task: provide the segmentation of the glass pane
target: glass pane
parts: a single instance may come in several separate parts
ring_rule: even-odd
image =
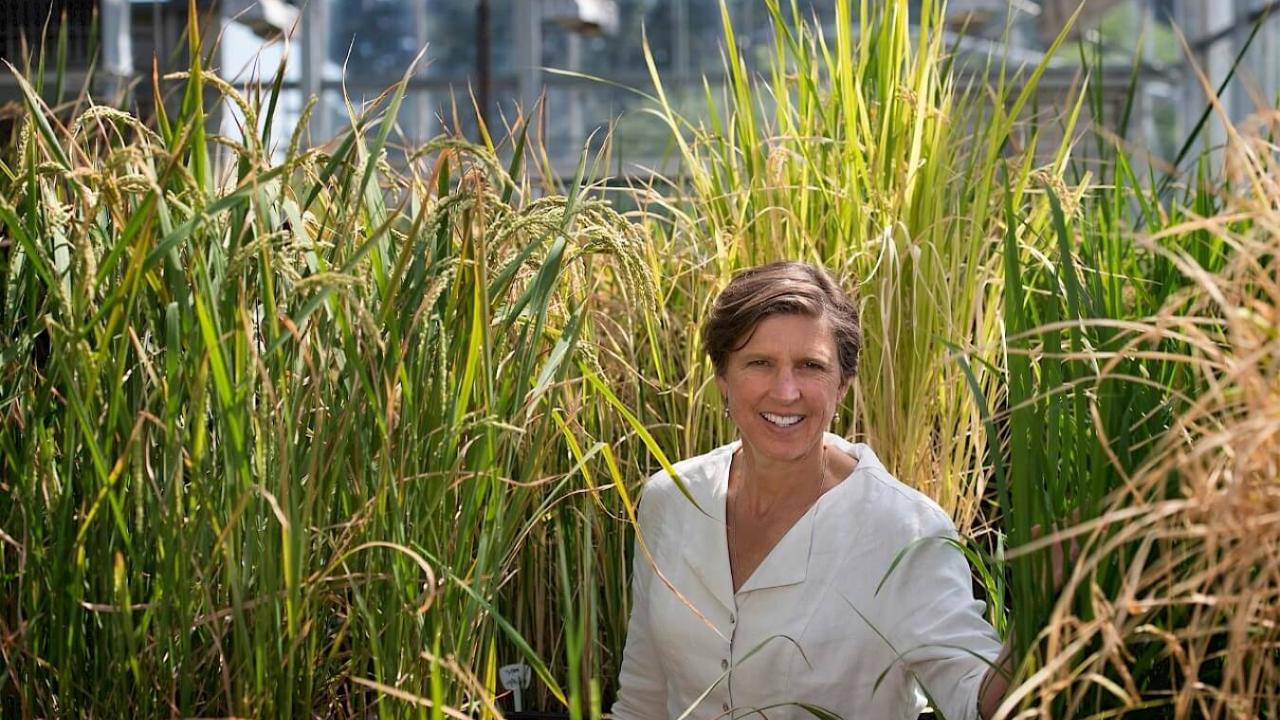
[[[426,74],[431,77],[464,78],[474,72],[476,64],[477,26],[476,0],[431,0],[425,3],[427,41],[428,45]],[[505,3],[490,2],[491,51],[496,42],[492,30],[497,15],[502,15],[501,8]]]
[[[553,161],[559,168],[572,168],[577,158],[580,128],[574,127],[572,119],[570,91],[564,87],[548,86],[545,93],[546,99],[546,110],[541,119],[546,123],[543,127],[545,146]]]
[[[571,66],[568,46],[571,35],[567,30],[556,25],[547,25],[543,30],[541,37],[542,45],[540,51],[541,64],[546,67],[561,69],[578,69]],[[591,72],[598,75],[604,74],[601,69],[596,69]]]
[[[512,81],[494,82],[491,88],[490,108],[488,118],[489,127],[495,143],[507,136],[506,127],[514,123],[519,116],[518,103],[516,99],[518,92],[516,84]]]
[[[443,134],[463,137],[473,140],[479,139],[478,124],[476,116],[475,103],[465,83],[450,84],[449,89],[435,92],[431,95],[431,104],[427,110],[431,116],[424,127],[429,132],[427,139]],[[504,88],[495,90],[495,95],[512,92]],[[492,113],[490,120],[495,121]]]
[[[491,3],[490,26],[491,33],[490,46],[490,53],[491,71],[496,76],[514,73],[514,63],[513,58],[515,42],[514,25],[514,11],[504,3]]]
[[[659,71],[673,69],[677,50],[672,7],[678,0],[618,0],[617,5],[619,20],[618,32],[612,36],[583,37],[581,66],[593,74],[609,77],[647,75],[643,49],[645,33]],[[564,30],[549,27],[545,35],[555,34],[557,39],[553,43],[557,47],[547,48],[548,43],[544,36],[544,52],[549,49],[557,60],[565,62],[559,50],[566,44]]]
[[[52,50],[57,44],[58,21],[48,22],[49,18],[61,18],[65,12],[68,37],[67,54],[68,67],[78,69],[87,66],[90,60],[89,51],[93,44],[91,31],[95,22],[96,4],[93,0],[56,0],[41,2],[23,1],[0,3],[0,57],[20,68],[24,59],[21,51],[24,46],[33,57],[42,45]],[[42,35],[48,29],[48,37]]]
[[[331,79],[340,78],[345,63],[347,79],[357,82],[367,81],[386,85],[400,78],[422,45],[417,14],[413,0],[328,0],[327,9],[329,37],[325,77]]]
[[[631,94],[623,94],[616,91],[603,100],[609,104],[601,110],[618,116],[614,137],[613,152],[619,163],[625,168],[633,169],[642,166],[655,166],[660,157],[671,152],[671,131],[658,117],[650,113],[640,112],[646,101]],[[695,117],[705,112],[700,105],[694,106],[688,102],[692,88],[687,86],[672,88],[669,98],[679,111]]]
[[[1259,112],[1274,105],[1280,92],[1280,13],[1273,12],[1264,22],[1252,44],[1246,52],[1239,82],[1241,101],[1237,118]],[[1243,42],[1252,24],[1247,24],[1238,42]],[[1239,10],[1239,15],[1249,18],[1251,13]],[[1256,6],[1262,4],[1254,0],[1252,4]],[[1253,7],[1255,11],[1261,8]]]
[[[686,40],[688,44],[689,70],[695,74],[720,74],[723,69],[722,47],[723,43],[723,21],[718,1],[690,0],[683,9],[685,16]],[[752,48],[758,41],[760,28],[757,24],[760,16],[768,17],[761,3],[749,3],[736,0],[728,3],[736,40],[741,51],[750,57]],[[765,31],[769,30],[766,22]]]
[[[267,148],[273,160],[279,161],[283,159],[294,131],[298,124],[303,106],[302,92],[295,88],[285,88],[280,92],[272,119],[271,132],[267,142]],[[250,129],[246,127],[246,120],[238,105],[233,102],[227,102],[222,105],[220,133],[239,142],[244,143],[244,133]],[[307,137],[317,138],[314,119],[304,131],[303,145],[307,145]],[[237,90],[245,97],[250,97],[259,89],[255,86],[238,86]],[[256,130],[259,135],[265,125],[266,117],[262,117]]]
[[[648,78],[642,47],[646,34],[655,65],[662,74],[718,75],[722,69],[723,26],[719,0],[618,0],[619,29],[615,36],[583,37],[579,69],[613,79]],[[739,49],[748,59],[761,55],[772,41],[772,19],[765,6],[757,0],[726,0]],[[550,25],[544,30],[543,61],[548,67],[570,67],[567,34],[562,28]],[[798,4],[803,17],[810,21],[816,16],[818,22],[829,25],[834,17],[834,6],[827,0],[801,0]],[[789,5],[783,13],[790,18]]]

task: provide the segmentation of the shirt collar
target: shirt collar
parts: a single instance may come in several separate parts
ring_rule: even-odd
[[[689,536],[682,553],[687,563],[715,598],[729,610],[735,607],[726,535],[726,506],[728,475],[733,455],[741,444],[740,439],[713,450],[705,469],[706,475],[696,479],[690,476],[688,485],[694,498],[705,513],[704,520],[688,530]],[[816,508],[810,508],[784,536],[740,589],[739,593],[798,584],[806,579],[816,523]],[[856,458],[858,462],[853,474],[866,470],[885,469],[870,447],[863,443],[854,443],[832,433],[826,433],[823,438],[827,443]]]

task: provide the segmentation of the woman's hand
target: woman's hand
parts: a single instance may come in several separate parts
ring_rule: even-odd
[[[979,716],[984,720],[992,720],[1008,692],[1013,672],[1012,661],[1014,642],[1012,630],[1010,636],[991,668],[989,668],[979,686],[978,697]],[[1053,592],[1056,593],[1063,588],[1068,561],[1073,565],[1079,555],[1079,544],[1073,535],[1066,547],[1061,540],[1053,542],[1049,545],[1049,565]],[[1032,541],[1038,540],[1042,533],[1041,527],[1037,525],[1031,529]],[[1079,521],[1079,510],[1070,516],[1073,523]],[[1058,530],[1056,523],[1053,527],[1055,534]]]
[[[1012,676],[1012,660],[1013,640],[1012,635],[1002,649],[992,667],[988,669],[979,686],[978,697],[979,717],[985,720],[989,720],[995,716],[997,710],[1007,694]]]

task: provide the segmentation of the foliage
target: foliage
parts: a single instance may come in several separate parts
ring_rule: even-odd
[[[266,147],[284,73],[281,67],[264,95],[239,96],[193,51],[188,72],[154,82],[183,91],[182,107],[147,126],[124,112],[93,104],[54,114],[24,81],[27,115],[0,156],[0,711],[7,717],[79,715],[494,717],[501,709],[498,666],[523,658],[539,676],[526,700],[596,718],[611,696],[628,613],[626,576],[636,490],[652,470],[730,439],[695,333],[715,294],[739,267],[782,257],[822,261],[857,290],[868,341],[857,386],[838,428],[871,443],[897,476],[939,499],[971,542],[997,627],[1010,631],[1018,662],[1005,716],[1277,717],[1278,420],[1276,127],[1227,132],[1231,145],[1163,178],[1107,133],[1096,133],[1093,162],[1077,164],[1081,125],[1101,122],[1095,86],[1086,81],[1055,127],[1025,123],[1044,65],[1017,72],[993,61],[985,94],[962,92],[939,33],[942,4],[925,0],[914,36],[905,3],[838,2],[831,26],[768,0],[777,31],[761,75],[741,57],[724,2],[726,86],[707,87],[702,121],[680,114],[650,56],[652,110],[670,128],[679,171],[610,190],[635,213],[623,218],[590,182],[604,161],[587,156],[571,183],[536,174],[548,157],[518,120],[500,143],[443,137],[420,147],[397,147],[395,121],[407,83],[351,114],[351,130],[327,146],[303,150],[310,106],[278,163]],[[237,105],[244,138],[209,133],[206,95]],[[1071,539],[1082,547],[1059,590],[1045,552]]]
[[[1265,180],[1277,160],[1272,143],[1232,131],[1223,171],[1213,171],[1214,155],[1202,154],[1185,179],[1142,177],[1121,145],[1125,126],[1097,138],[1104,176],[1072,188],[1046,186],[1051,221],[1037,225],[1033,209],[1006,206],[1003,395],[990,403],[975,382],[974,391],[991,410],[986,415],[1005,551],[995,593],[1007,600],[1020,684],[1004,703],[1005,717],[1019,710],[1040,717],[1196,717],[1275,716],[1278,656],[1274,650],[1274,623],[1265,610],[1279,587],[1271,565],[1280,540],[1271,514],[1276,492],[1274,462],[1253,453],[1272,444],[1276,391],[1267,345],[1275,334],[1249,332],[1275,313],[1274,240],[1267,232],[1276,203],[1275,186]],[[1062,589],[1051,571],[1050,552],[1079,543],[1081,562],[1071,565]],[[1250,431],[1240,416],[1243,387],[1249,387]],[[1239,513],[1241,492],[1257,504]],[[1218,519],[1228,506],[1238,508],[1231,521]],[[1257,544],[1242,541],[1241,528],[1248,528]]]
[[[122,111],[94,105],[63,127],[22,80],[29,114],[0,182],[0,336],[5,338],[0,384],[3,557],[4,714],[309,716],[314,715],[495,714],[496,664],[524,657],[563,701],[581,704],[586,693],[546,667],[596,652],[592,643],[527,645],[536,625],[622,592],[566,576],[590,571],[601,553],[621,553],[621,534],[592,528],[616,523],[591,511],[598,498],[574,496],[599,448],[579,426],[600,402],[581,378],[595,365],[590,346],[594,288],[604,282],[642,312],[653,292],[639,231],[579,183],[562,195],[535,197],[521,168],[524,134],[515,134],[511,165],[499,166],[495,149],[447,137],[402,153],[390,143],[404,83],[372,108],[352,114],[352,129],[334,146],[301,151],[302,125],[279,164],[264,147],[284,68],[267,96],[245,99],[204,68],[198,51],[192,54],[181,111],[150,129]],[[249,130],[239,141],[206,133],[205,90],[237,104]],[[517,602],[509,583],[515,573],[563,579],[521,614],[498,617],[493,605]]]

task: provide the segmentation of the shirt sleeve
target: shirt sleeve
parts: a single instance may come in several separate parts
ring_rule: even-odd
[[[900,611],[898,621],[902,646],[897,648],[934,707],[950,720],[976,720],[979,687],[985,674],[998,655],[1001,647],[998,637],[984,616],[985,604],[973,597],[970,568],[963,553],[944,538],[956,539],[956,532],[949,519],[939,513],[940,517],[927,525],[928,531],[904,559],[891,595]]]
[[[618,682],[619,690],[610,715],[618,720],[665,720],[667,716],[667,685],[651,627],[648,603],[650,587],[654,579],[654,570],[637,537],[633,542],[632,603],[623,659]],[[656,552],[658,543],[657,498],[646,495],[640,502],[638,535],[642,534],[651,552]]]

